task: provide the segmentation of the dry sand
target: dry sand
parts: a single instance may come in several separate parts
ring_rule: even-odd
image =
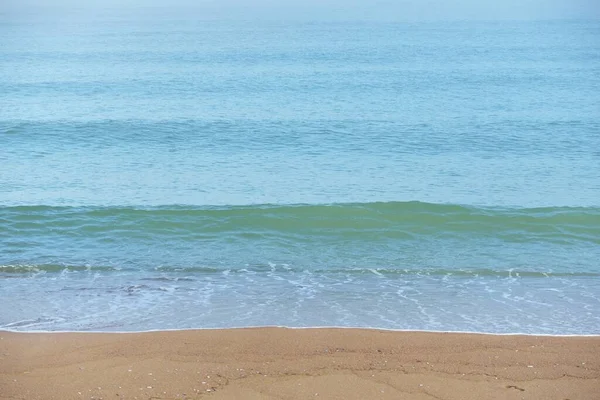
[[[0,332],[0,399],[249,399],[570,399],[600,399],[600,337],[546,337],[404,332],[352,329],[309,329],[258,328],[248,329],[185,331],[121,334],[71,333],[18,333]]]

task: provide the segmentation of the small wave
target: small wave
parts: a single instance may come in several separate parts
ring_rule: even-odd
[[[28,264],[18,264],[14,265],[0,265],[0,273],[13,274],[47,273],[66,272],[81,272],[83,271],[98,272],[105,271],[103,272],[122,271],[122,269],[114,267],[97,265],[73,265],[51,264],[36,264],[32,265]]]
[[[124,207],[66,207],[32,206],[0,207],[0,217],[9,237],[40,232],[61,237],[81,236],[107,238],[135,238],[155,236],[197,240],[218,238],[223,235],[250,241],[273,237],[310,237],[371,240],[385,238],[403,240],[417,240],[424,236],[443,237],[490,236],[513,242],[545,240],[566,243],[570,241],[600,244],[600,207],[494,208],[415,202],[376,202],[320,205],[264,205],[217,207],[171,206],[146,208]]]
[[[485,277],[512,278],[545,278],[568,277],[600,277],[600,272],[578,271],[548,271],[517,269],[474,268],[470,269],[436,268],[427,267],[421,268],[410,268],[396,267],[378,268],[366,267],[362,268],[352,267],[345,268],[340,266],[309,268],[303,265],[279,265],[269,263],[262,265],[241,265],[237,267],[229,265],[225,268],[206,266],[163,266],[148,270],[131,268],[127,271],[136,271],[145,275],[138,279],[142,281],[155,282],[196,282],[200,276],[215,275],[220,276],[254,274],[260,273],[280,275],[307,274],[322,275],[372,275],[385,277],[404,276],[442,276],[462,278]],[[27,275],[43,273],[83,272],[94,272],[119,273],[123,271],[119,268],[100,266],[73,266],[43,265],[0,265],[0,274],[18,275],[22,274]],[[121,289],[128,291],[134,291],[147,288],[146,284],[137,286],[129,286]],[[163,274],[160,276],[148,276],[147,273],[157,272]]]

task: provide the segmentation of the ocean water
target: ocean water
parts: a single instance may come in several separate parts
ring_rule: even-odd
[[[295,327],[342,326],[421,330],[551,334],[600,334],[600,23],[596,21],[449,22],[302,22],[203,20],[195,17],[119,16],[103,15],[88,19],[29,17],[0,15],[0,329],[31,330],[124,331],[278,325]]]

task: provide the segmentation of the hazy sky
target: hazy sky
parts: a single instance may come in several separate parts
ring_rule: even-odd
[[[278,0],[94,0],[0,0],[0,11],[4,13],[29,12],[48,13],[59,12],[66,9],[81,12],[95,12],[99,10],[110,10],[123,13],[127,12],[158,9],[174,14],[222,17],[274,18],[357,19],[415,20],[472,20],[519,19],[600,18],[600,0]]]

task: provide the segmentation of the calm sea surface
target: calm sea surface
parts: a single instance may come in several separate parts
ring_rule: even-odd
[[[84,20],[4,16],[0,16],[0,329],[117,331],[269,325],[374,327],[402,329],[554,334],[600,334],[600,21],[405,23],[302,23],[203,21],[192,18],[132,18],[103,16]]]

